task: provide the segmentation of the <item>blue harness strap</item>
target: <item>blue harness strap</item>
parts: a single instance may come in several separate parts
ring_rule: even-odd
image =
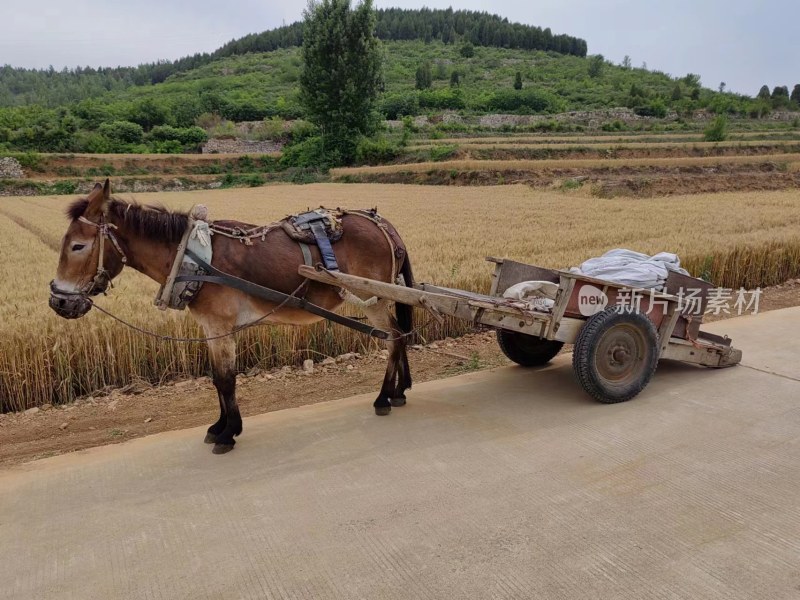
[[[335,255],[334,251],[326,230],[323,219],[311,221],[308,224],[315,238],[321,254],[322,260],[326,270],[333,271],[338,271],[339,267]]]

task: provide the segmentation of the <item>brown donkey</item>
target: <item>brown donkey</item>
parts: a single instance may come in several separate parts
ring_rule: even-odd
[[[104,292],[126,264],[163,285],[167,279],[189,223],[189,215],[159,208],[132,204],[110,197],[110,185],[107,180],[104,186],[97,184],[87,198],[76,201],[68,210],[70,223],[63,240],[56,278],[51,284],[50,306],[63,318],[79,318],[92,308],[91,296]],[[190,312],[203,329],[208,340],[214,383],[219,396],[220,417],[208,430],[205,441],[214,444],[214,453],[224,453],[233,449],[236,437],[242,432],[242,422],[235,395],[236,375],[236,341],[229,333],[268,314],[266,322],[303,325],[317,321],[321,318],[301,309],[268,302],[227,286],[205,283],[189,306]],[[213,266],[220,271],[286,294],[298,293],[314,304],[332,311],[344,301],[338,289],[318,282],[304,281],[297,271],[304,262],[302,247],[278,226],[244,244],[240,240],[220,235],[212,235]],[[401,273],[407,286],[413,284],[408,254],[394,228],[386,220],[365,218],[363,214],[343,213],[342,220],[343,237],[335,245],[337,262],[342,272],[386,282],[394,282]],[[381,299],[374,303],[364,303],[363,308],[372,326],[393,333],[387,342],[389,357],[384,381],[374,405],[377,415],[388,415],[392,407],[405,405],[405,392],[412,384],[406,350],[406,333],[411,332],[411,308],[401,304],[396,305],[396,319],[389,312],[389,302]],[[231,221],[215,221],[214,227],[247,230],[255,226]],[[321,259],[316,246],[310,249],[315,263]]]

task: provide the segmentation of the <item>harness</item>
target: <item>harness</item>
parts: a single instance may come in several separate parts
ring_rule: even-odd
[[[106,222],[104,216],[101,216],[100,222],[96,223],[82,216],[77,219],[83,223],[92,226],[98,230],[99,249],[98,264],[96,275],[85,287],[86,292],[90,291],[95,288],[99,284],[104,284],[111,285],[111,278],[108,272],[104,267],[104,241],[108,239],[121,258],[122,264],[127,264],[127,257],[122,249],[120,244],[115,235],[113,234],[112,229],[117,229],[116,225]]]
[[[296,295],[307,281],[290,295],[242,279],[219,270],[210,264],[212,256],[210,238],[211,234],[219,234],[238,240],[246,245],[252,245],[252,239],[259,237],[263,240],[270,231],[290,223],[300,232],[312,235],[319,248],[326,270],[339,270],[331,243],[341,238],[342,233],[340,216],[344,214],[356,215],[369,220],[381,230],[391,249],[392,273],[396,274],[396,262],[404,256],[404,251],[396,239],[396,232],[389,230],[376,211],[330,211],[319,209],[288,218],[278,223],[249,230],[233,229],[207,222],[207,209],[199,204],[190,211],[188,227],[179,245],[167,280],[157,294],[154,303],[162,310],[169,308],[184,309],[195,297],[205,282],[231,287],[282,306],[293,306],[380,339],[389,339],[390,333],[320,307]],[[97,224],[81,216],[78,220],[97,229],[99,252],[97,272],[92,280],[75,292],[67,292],[57,289],[52,281],[50,285],[52,296],[66,298],[79,296],[88,300],[94,290],[104,291],[111,283],[110,275],[104,266],[104,243],[107,238],[120,256],[123,264],[127,264],[127,257],[113,231],[117,226],[106,221],[103,215]],[[369,306],[375,299],[364,301],[343,289],[339,292],[345,300],[361,306]],[[300,240],[289,234],[300,244],[306,265],[312,265],[312,257],[306,240]]]
[[[287,220],[293,227],[300,231],[310,231],[320,251],[321,257],[326,270],[333,271],[340,271],[329,234],[336,239],[342,238],[341,220],[326,210],[321,208],[296,215]],[[301,241],[300,243],[306,264],[311,266],[310,251],[307,244]]]

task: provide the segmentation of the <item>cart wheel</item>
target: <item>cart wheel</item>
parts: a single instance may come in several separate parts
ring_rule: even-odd
[[[597,400],[604,403],[617,403],[632,399],[646,387],[656,369],[658,358],[658,335],[652,322],[644,315],[615,307],[610,307],[588,319],[582,328],[575,343],[573,357],[573,367],[577,377],[584,390]]]
[[[512,361],[522,366],[528,367],[544,365],[557,355],[563,345],[563,342],[544,339],[530,335],[508,330],[497,329],[497,340],[501,350]]]

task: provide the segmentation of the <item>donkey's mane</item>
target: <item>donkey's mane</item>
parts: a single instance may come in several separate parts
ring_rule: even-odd
[[[180,242],[188,226],[188,214],[180,211],[173,212],[162,206],[141,205],[112,198],[109,202],[107,208],[110,220],[118,226],[123,227],[135,234],[155,241]],[[66,212],[68,219],[75,220],[83,215],[88,206],[88,199],[79,199],[70,205]]]

